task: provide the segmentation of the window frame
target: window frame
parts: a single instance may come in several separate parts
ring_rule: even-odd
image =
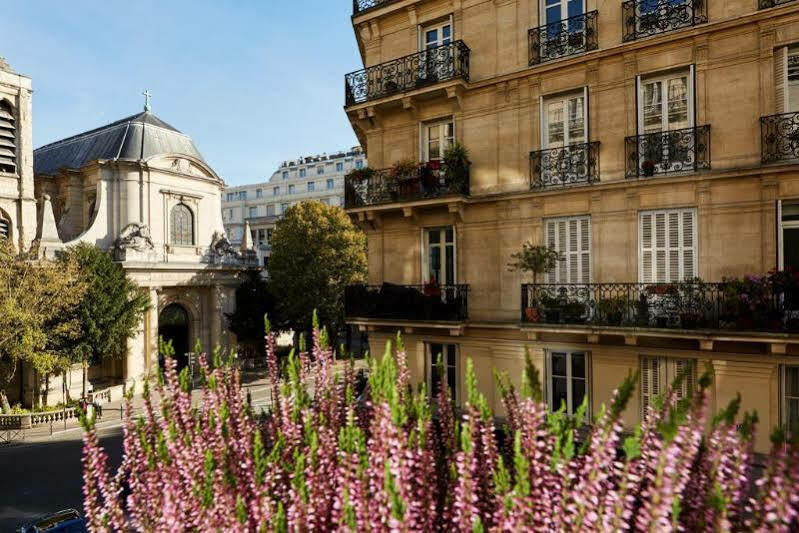
[[[575,402],[573,395],[573,380],[578,379],[584,379],[585,383],[585,394],[588,399],[587,406],[586,419],[583,423],[588,423],[592,414],[592,363],[591,352],[587,350],[566,348],[562,349],[544,349],[544,361],[545,389],[547,404],[551,412],[557,411],[561,406],[553,406],[553,388],[552,384],[553,376],[552,354],[566,354],[566,376],[561,376],[566,378],[567,388],[566,415],[572,417],[580,404]],[[585,378],[576,378],[572,375],[573,371],[572,366],[572,355],[581,354],[584,356],[585,371]]]
[[[307,192],[315,192],[315,183],[314,181],[311,181],[307,182]]]
[[[294,184],[290,184],[289,183],[287,195],[288,194],[290,195],[295,194],[296,188]]]
[[[696,127],[696,103],[695,99],[696,91],[695,66],[691,64],[686,66],[652,74],[636,76],[636,126],[639,135],[656,132],[646,132],[644,124],[644,88],[646,83],[662,82],[664,88],[661,103],[661,132],[673,131],[668,126],[668,80],[684,75],[687,77],[687,108],[686,113],[687,125],[676,130]],[[667,127],[663,128],[664,123]]]
[[[195,246],[197,241],[196,236],[196,216],[193,210],[184,202],[177,202],[170,208],[169,225],[169,245],[175,247],[190,247]],[[184,208],[189,217],[188,221],[189,225],[188,231],[190,238],[187,244],[182,237],[179,242],[176,242],[175,235],[175,214],[177,209]]]
[[[787,405],[789,398],[787,392],[787,369],[795,369],[799,372],[799,365],[785,364],[780,364],[779,371],[779,412],[780,426],[784,428],[788,428],[788,417],[789,411]],[[791,396],[790,399],[799,400],[799,396]],[[797,420],[797,424],[799,425],[799,420]]]
[[[539,102],[540,118],[539,122],[540,136],[540,145],[542,150],[546,150],[552,148],[563,148],[575,144],[584,144],[589,142],[589,128],[588,87],[584,85],[581,89],[548,95],[543,95],[539,97]],[[583,139],[576,143],[571,141],[567,142],[568,105],[568,101],[581,95],[583,99]],[[561,146],[553,146],[549,139],[549,123],[548,104],[559,101],[564,104],[564,130],[563,134],[564,140]]]
[[[335,165],[336,172],[343,172],[344,168],[344,163],[340,162],[336,162]]]
[[[448,360],[444,361],[444,355],[442,352],[442,363],[444,363],[444,370],[448,373],[451,369],[454,373],[454,379],[455,383],[454,390],[450,385],[450,392],[452,401],[454,405],[459,405],[461,384],[460,373],[460,361],[459,363],[460,348],[458,344],[449,342],[424,341],[424,348],[425,370],[425,383],[427,388],[428,394],[431,399],[436,397],[438,391],[433,389],[433,370],[435,362],[432,350],[434,345],[441,345],[442,351],[450,347],[454,348],[454,365],[450,365]]]
[[[699,256],[700,244],[698,240],[698,210],[694,207],[686,207],[684,208],[673,208],[649,210],[642,210],[638,212],[638,273],[639,283],[671,283],[688,279],[699,276]],[[680,275],[676,278],[670,277],[670,270],[668,252],[670,250],[668,220],[668,216],[673,213],[678,213],[678,237],[680,241],[679,249],[679,265]],[[665,238],[663,250],[666,255],[665,260],[665,277],[663,281],[657,281],[657,254],[658,248],[656,244],[657,235],[656,218],[657,214],[663,214],[665,218]],[[652,280],[646,280],[644,274],[644,256],[646,252],[643,247],[644,243],[644,215],[652,215],[652,244],[651,248],[652,258]],[[684,213],[692,213],[692,247],[684,246]],[[685,263],[684,258],[686,248],[691,249],[693,256],[692,266],[694,275],[686,278],[684,270]]]
[[[432,161],[442,161],[446,150],[457,142],[457,134],[454,116],[450,115],[442,118],[420,123],[420,146],[421,162],[426,163]],[[439,155],[435,158],[431,158],[430,147],[429,128],[439,127]],[[444,128],[450,124],[452,129],[451,137],[447,136]],[[444,142],[448,142],[448,146],[444,147]]]
[[[456,226],[450,225],[448,226],[436,226],[421,228],[421,234],[422,250],[421,257],[422,263],[421,267],[422,277],[421,283],[426,285],[432,278],[429,262],[430,254],[430,245],[428,236],[429,232],[438,230],[440,233],[440,241],[437,247],[441,248],[442,272],[446,273],[446,248],[450,243],[452,247],[453,265],[452,264],[453,280],[446,280],[441,285],[458,285],[458,264],[457,235]],[[446,233],[447,229],[452,229],[452,243],[446,242]]]
[[[332,178],[328,178],[326,182],[326,188],[327,190],[331,190],[335,188],[335,180]]]
[[[544,218],[542,227],[544,232],[543,241],[548,246],[559,251],[564,259],[554,270],[545,275],[548,283],[559,284],[570,284],[591,283],[593,269],[592,264],[592,227],[590,215],[575,215],[571,216]],[[578,243],[576,252],[571,252],[571,236],[570,225],[574,221],[577,225],[576,231]],[[582,222],[587,222],[587,230],[588,248],[587,252],[580,249],[581,239],[583,232]],[[559,227],[561,223],[565,224],[565,251],[560,249]],[[588,253],[588,272],[587,279],[583,279],[582,262],[581,258],[584,253]],[[571,276],[571,266],[574,260],[574,255],[577,259],[577,279],[573,280]],[[555,227],[554,247],[550,240],[549,233],[550,224]],[[562,274],[561,270],[565,270],[566,280],[562,279]]]
[[[676,357],[647,354],[640,354],[639,359],[639,404],[641,421],[645,419],[647,414],[647,407],[653,402],[655,398],[665,393],[680,373],[679,363],[688,363],[692,369],[688,379],[682,381],[682,389],[676,394],[679,400],[693,394],[696,390],[697,384],[698,360],[690,357]],[[657,368],[658,375],[657,382],[657,390],[646,392],[645,381],[647,377],[647,373],[644,368],[645,363],[654,364],[653,368]]]

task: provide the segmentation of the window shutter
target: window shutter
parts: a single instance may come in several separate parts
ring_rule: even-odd
[[[695,277],[697,268],[696,235],[696,212],[692,209],[644,212],[640,214],[640,225],[641,267],[640,278],[642,283],[656,283],[673,282]]]
[[[689,398],[695,389],[696,377],[696,362],[691,359],[677,359],[673,361],[674,365],[674,376],[675,380],[679,376],[683,376],[680,386],[676,391],[677,398],[680,399]]]
[[[547,234],[547,246],[552,249],[557,249],[556,236],[556,222],[551,220],[546,222]],[[547,274],[549,283],[555,283],[557,280],[557,269],[553,269]]]
[[[793,112],[799,110],[799,48],[793,47],[787,50],[785,66],[785,75],[787,86],[785,97],[784,112]]]
[[[666,255],[666,214],[662,212],[655,214],[655,271],[655,276],[654,281],[659,282],[665,282],[667,274],[666,269],[667,262]]]
[[[653,257],[654,252],[653,239],[653,215],[649,213],[643,213],[641,217],[641,281],[648,284],[654,280],[653,269],[654,258]]]
[[[642,419],[647,417],[649,407],[651,406],[655,398],[661,392],[661,369],[660,358],[656,357],[641,357],[641,397]]]
[[[695,243],[695,227],[694,220],[695,212],[691,210],[687,210],[682,212],[682,256],[683,268],[682,279],[693,279],[696,275],[695,266],[696,262]]]
[[[568,268],[569,266],[568,281],[571,283],[580,282],[578,271],[579,261],[579,255],[578,222],[575,218],[568,221],[569,230],[568,255]]]
[[[787,59],[787,47],[782,47],[775,50],[774,59],[775,101],[775,105],[776,113],[781,113],[785,112],[786,104],[786,81]]]
[[[581,282],[586,283],[591,283],[590,258],[590,219],[586,217],[580,220],[580,228],[581,232],[580,245],[580,260]]]
[[[562,283],[568,281],[568,269],[567,271],[568,263],[567,246],[566,241],[567,237],[566,232],[566,220],[559,220],[557,223],[557,250],[564,254],[566,260],[559,262],[557,267],[558,273],[558,282]]]
[[[680,212],[671,212],[666,215],[668,227],[668,268],[667,281],[672,282],[680,280],[680,257],[681,253],[680,238]]]
[[[546,221],[546,245],[562,254],[564,260],[547,276],[550,283],[590,283],[590,217],[571,217],[570,218],[556,219]]]

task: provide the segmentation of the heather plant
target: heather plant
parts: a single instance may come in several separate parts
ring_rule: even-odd
[[[91,531],[325,531],[329,530],[368,531],[788,531],[796,529],[799,498],[793,488],[799,480],[799,448],[778,434],[761,476],[754,474],[753,438],[757,416],[740,413],[740,397],[711,418],[708,392],[710,374],[701,376],[692,398],[678,399],[676,386],[649,407],[643,422],[632,434],[625,433],[620,418],[635,390],[636,376],[626,378],[610,402],[589,419],[585,403],[576,417],[550,412],[543,402],[537,373],[529,361],[518,391],[505,375],[496,375],[497,387],[508,414],[500,429],[485,397],[478,390],[474,366],[467,359],[463,407],[456,411],[445,379],[438,380],[437,389],[413,388],[401,338],[388,345],[382,358],[369,360],[368,386],[358,388],[352,361],[337,370],[326,332],[315,324],[310,349],[298,348],[281,367],[276,358],[274,338],[267,321],[266,362],[272,389],[271,407],[264,415],[254,413],[241,389],[238,372],[218,355],[199,360],[205,388],[201,399],[192,404],[187,373],[177,374],[175,361],[168,357],[163,374],[143,385],[144,413],[135,417],[129,401],[125,409],[123,462],[116,474],[109,471],[91,419],[86,419],[84,458],[85,508]]]

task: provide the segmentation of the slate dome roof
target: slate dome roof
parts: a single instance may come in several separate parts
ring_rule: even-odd
[[[161,154],[181,154],[204,160],[190,137],[160,119],[150,112],[146,111],[122,119],[111,124],[51,143],[34,150],[34,176],[53,176],[61,169],[79,169],[94,161],[101,160],[145,160]]]

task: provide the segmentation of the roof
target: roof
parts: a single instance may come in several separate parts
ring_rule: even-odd
[[[46,145],[34,150],[34,175],[55,175],[59,169],[79,169],[96,160],[145,160],[161,154],[181,154],[203,160],[191,138],[149,112],[145,111],[122,119],[102,127],[95,129]]]

